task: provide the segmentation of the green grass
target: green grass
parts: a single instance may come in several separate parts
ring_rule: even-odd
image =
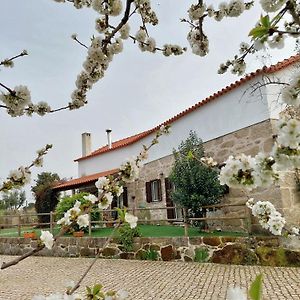
[[[16,227],[12,228],[0,229],[0,237],[18,237],[18,229],[19,228]],[[21,232],[21,236],[23,236],[23,233],[28,232],[33,232],[33,231],[38,235],[36,236],[40,236],[41,232],[41,230],[50,230],[50,228],[36,229],[31,228],[33,227],[22,227]],[[54,234],[56,234],[59,232],[59,228],[58,227],[54,229]]]
[[[184,236],[184,229],[183,227],[168,225],[138,225],[138,227],[142,237],[177,237]],[[237,232],[201,232],[196,228],[189,228],[188,233],[190,237],[195,236],[247,236],[247,233]],[[97,237],[105,237],[109,236],[112,232],[114,228],[99,228],[92,231],[92,236]]]
[[[138,225],[140,232],[142,237],[177,237],[184,236],[184,229],[183,227],[168,225]],[[247,236],[247,233],[239,232],[228,232],[224,231],[220,232],[200,232],[198,228],[193,228],[189,228],[188,233],[190,237],[205,236],[231,236],[235,237],[242,236]],[[112,232],[114,228],[98,228],[92,230],[92,237],[108,237]],[[17,228],[10,228],[8,229],[0,229],[0,237],[14,237],[18,236],[18,232]],[[27,231],[35,231],[38,236],[40,235],[40,229],[25,228],[23,227],[21,232],[22,234]],[[54,234],[58,232],[59,228],[55,228]],[[45,228],[44,230],[50,230]],[[85,235],[88,236],[87,232]],[[70,234],[67,234],[68,237]]]

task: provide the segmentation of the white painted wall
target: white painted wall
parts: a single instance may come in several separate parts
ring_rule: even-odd
[[[278,119],[279,115],[279,114],[286,106],[281,100],[281,94],[280,92],[284,85],[276,85],[272,84],[266,86],[266,96],[268,103],[270,114],[270,118],[273,119]],[[274,74],[268,76],[268,78],[272,80],[273,81],[279,80],[282,82],[289,83],[292,76],[299,73],[299,70],[300,64],[298,63],[290,66]]]
[[[278,114],[278,111],[273,104],[273,97],[269,88],[263,87],[251,95],[251,84],[258,82],[258,77],[241,86],[203,106],[181,118],[172,124],[170,136],[164,136],[160,139],[160,143],[150,150],[148,162],[165,156],[171,154],[173,149],[178,147],[181,141],[188,137],[190,130],[196,131],[199,137],[205,142],[268,119]],[[142,144],[149,144],[153,137],[153,134],[131,145],[84,160],[78,162],[78,167],[79,177],[111,169],[118,168],[123,161],[127,158],[136,156],[141,149]],[[277,72],[278,76],[287,75],[288,69],[283,72]]]

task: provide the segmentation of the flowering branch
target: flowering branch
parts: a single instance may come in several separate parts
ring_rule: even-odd
[[[34,166],[38,167],[42,166],[43,162],[43,156],[47,154],[49,150],[49,149],[53,148],[51,144],[47,144],[45,147],[40,150],[36,151],[38,155],[29,166],[25,167],[21,166],[17,170],[11,171],[6,181],[5,181],[1,184],[0,185],[0,192],[5,192],[13,188],[18,188],[31,181],[30,180],[31,173],[30,169]]]
[[[80,286],[80,285],[91,269],[99,258],[101,253],[99,250],[95,257],[92,261],[90,265],[88,266],[86,270],[82,275],[78,281],[73,287],[72,289],[67,292],[68,295],[72,295]],[[111,241],[116,231],[120,226],[121,224],[120,219],[119,221],[108,238],[103,246],[103,249],[107,247]]]
[[[72,34],[71,38],[74,40],[80,45],[87,49],[88,49],[88,46],[87,46],[80,41],[78,39],[76,34]]]
[[[2,61],[0,61],[0,66],[3,65],[5,67],[11,67],[11,69],[14,65],[13,60],[14,60],[20,57],[28,55],[28,52],[25,50],[24,50],[19,54],[17,55],[7,59],[5,59]]]
[[[2,264],[1,269],[4,269],[16,264],[30,256],[40,251],[45,247],[51,249],[58,238],[62,236],[73,228],[77,224],[81,227],[87,227],[89,223],[89,214],[94,206],[97,205],[99,209],[107,209],[112,202],[114,196],[120,196],[123,192],[123,182],[132,182],[138,177],[139,169],[143,160],[147,159],[147,152],[160,141],[157,140],[164,134],[168,134],[171,126],[162,126],[156,133],[154,138],[148,146],[143,145],[143,149],[135,159],[127,161],[121,165],[119,172],[116,177],[100,177],[95,185],[98,189],[98,197],[93,195],[85,196],[85,199],[89,201],[89,204],[83,205],[78,201],[75,203],[74,207],[65,212],[64,217],[57,222],[58,225],[62,225],[60,232],[54,237],[50,232],[46,231],[43,232],[40,238],[41,241],[36,248],[33,249],[29,252],[7,263]],[[125,221],[129,223],[133,226],[136,226],[137,218],[127,213],[121,218],[121,221]],[[33,163],[28,168],[35,164]]]

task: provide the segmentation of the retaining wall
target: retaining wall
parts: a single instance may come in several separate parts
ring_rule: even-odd
[[[125,252],[122,245],[117,244],[115,239],[108,247],[103,249],[106,239],[100,238],[83,237],[83,238],[63,237],[58,239],[56,245],[50,250],[45,248],[35,255],[46,256],[73,257],[94,257],[100,250],[100,257],[105,258],[138,259],[146,260],[181,261],[187,261],[208,262],[230,264],[253,264],[277,266],[300,266],[300,242],[299,237],[288,239],[273,237],[194,237],[186,238],[182,237],[166,238],[135,238],[132,251]],[[37,246],[38,241],[24,238],[0,238],[0,254],[9,255],[21,255],[31,250]]]

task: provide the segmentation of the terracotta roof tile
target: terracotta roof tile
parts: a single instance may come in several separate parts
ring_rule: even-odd
[[[99,177],[106,176],[114,174],[118,172],[118,169],[114,169],[112,170],[106,171],[78,178],[70,180],[70,181],[59,183],[54,187],[53,186],[53,190],[65,190],[75,188],[73,189],[77,188],[82,187],[80,186],[85,185],[88,183],[92,183],[96,181]]]
[[[268,67],[264,66],[264,67],[244,76],[244,77],[238,80],[222,89],[210,96],[202,100],[191,107],[185,110],[171,118],[159,125],[151,129],[137,134],[120,140],[112,143],[112,146],[109,150],[108,146],[104,146],[100,148],[88,155],[77,159],[74,161],[79,161],[87,159],[91,157],[97,156],[103,153],[109,152],[132,144],[156,131],[163,125],[168,125],[174,122],[180,118],[202,106],[207,103],[227,93],[233,89],[243,84],[257,76],[263,74],[271,74],[287,67],[291,65],[296,62],[300,61],[300,54],[289,57],[291,58],[286,59],[274,65]]]

